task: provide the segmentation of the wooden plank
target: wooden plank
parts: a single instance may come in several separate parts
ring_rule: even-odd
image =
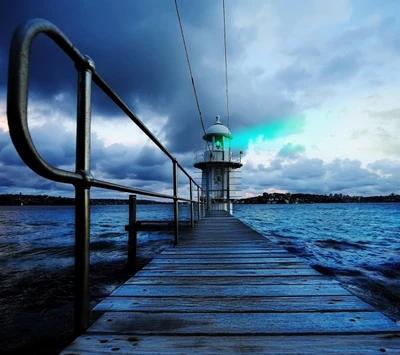
[[[272,245],[265,242],[261,240],[259,241],[250,241],[244,242],[239,240],[235,241],[228,241],[224,242],[220,241],[215,241],[201,240],[197,239],[192,241],[185,240],[184,242],[180,242],[178,249],[184,248],[186,249],[190,249],[194,248],[199,249],[208,249],[206,248],[215,249],[219,249],[224,247],[224,246],[230,249],[262,249],[266,250]]]
[[[278,263],[284,263],[288,262],[293,263],[304,263],[301,259],[294,257],[286,258],[288,257],[275,257],[263,258],[259,257],[255,258],[219,258],[210,257],[206,258],[181,258],[177,259],[173,258],[157,258],[152,261],[151,265],[160,264],[211,264],[209,263],[216,264],[252,264],[257,263],[255,264],[263,263],[261,264]]]
[[[219,276],[203,277],[194,276],[188,277],[152,277],[136,275],[125,282],[126,285],[132,284],[137,285],[274,285],[272,284],[281,285],[285,285],[289,284],[296,285],[301,285],[310,284],[314,285],[338,283],[336,280],[320,275],[314,275],[305,277],[295,276],[287,276],[283,277],[279,276],[273,277],[260,276],[256,277],[252,276],[239,276],[231,277],[227,276],[223,277]]]
[[[157,258],[157,260],[162,259],[170,259],[172,258],[176,260],[189,258],[193,260],[198,260],[211,258],[224,259],[231,259],[254,258],[281,258],[296,259],[296,256],[288,253],[281,252],[279,253],[269,253],[271,254],[263,253],[240,253],[232,254],[234,253],[226,254],[189,254],[185,253],[170,255],[172,254],[160,255]]]
[[[294,255],[283,249],[266,249],[262,248],[258,249],[252,248],[253,249],[233,248],[176,248],[172,250],[165,250],[157,257],[168,257],[172,255],[177,257],[181,256],[185,256],[192,255],[199,257],[203,256],[212,255],[224,257],[224,256],[233,257],[242,255],[247,256],[252,255],[256,256],[259,255],[267,257],[267,256],[272,255]]]
[[[349,335],[332,335],[284,336],[225,336],[213,337],[211,342],[209,336],[159,336],[125,335],[118,336],[112,335],[91,335],[80,337],[61,353],[61,355],[79,354],[84,355],[125,354],[190,354],[194,355],[213,354],[229,355],[234,354],[311,354],[365,354],[365,355],[386,353],[391,354],[400,354],[400,336],[390,335],[370,334],[372,335],[360,335],[356,337]]]
[[[372,332],[376,333],[389,332],[399,332],[399,327],[389,319],[376,312],[324,312],[302,313],[298,312],[288,313],[174,313],[164,312],[160,313],[152,312],[107,312],[102,316],[88,329],[87,333],[131,334],[184,335],[230,335],[234,334],[241,335],[245,334],[260,335],[307,334],[345,333]]]
[[[112,293],[113,296],[129,296],[134,297],[138,296],[165,297],[169,296],[182,297],[213,297],[218,296],[225,297],[266,296],[270,297],[293,296],[328,295],[351,295],[348,291],[344,289],[337,284],[317,285],[244,285],[231,285],[227,286],[211,285],[196,286],[190,285],[128,285],[124,284]]]
[[[400,327],[351,294],[330,278],[322,275],[288,252],[268,240],[233,217],[218,211],[219,218],[207,218],[197,224],[195,229],[184,233],[179,246],[167,250],[97,306],[95,311],[104,313],[90,329],[61,354],[79,354],[141,353],[174,354],[182,353],[193,354],[212,353],[216,354],[249,353],[304,353],[336,354],[400,352]]]
[[[119,311],[166,312],[222,312],[226,313],[231,312],[308,312],[335,311],[373,311],[372,307],[353,296],[319,296],[297,297],[226,297],[222,299],[218,297],[201,298],[195,297],[116,297],[110,296],[104,300],[93,309],[96,311]]]
[[[297,268],[289,268],[281,269],[277,268],[265,269],[255,268],[228,270],[204,270],[188,269],[180,270],[176,269],[172,270],[153,270],[145,268],[138,272],[135,276],[176,276],[180,277],[183,276],[188,277],[192,276],[203,277],[217,276],[222,277],[249,276],[295,276],[322,275],[318,272],[310,267],[301,267]]]
[[[165,271],[194,269],[201,270],[234,270],[257,269],[266,269],[289,268],[308,268],[310,267],[301,262],[282,261],[274,263],[275,262],[256,264],[258,263],[238,263],[222,264],[224,263],[214,264],[210,263],[206,264],[197,264],[194,267],[193,264],[172,264],[151,263],[144,267],[143,270],[163,270]]]

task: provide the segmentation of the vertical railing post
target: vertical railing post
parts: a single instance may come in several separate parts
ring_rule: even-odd
[[[129,266],[134,266],[136,262],[137,248],[137,233],[136,224],[137,220],[136,207],[136,195],[129,195],[129,221],[128,244],[128,262]]]
[[[91,107],[91,94],[92,74],[94,71],[94,63],[89,57],[85,57],[85,62],[77,66],[78,74],[77,122],[76,157],[76,172],[82,174],[83,181],[75,184],[75,293],[74,316],[74,331],[77,335],[82,333],[89,327],[89,293],[90,237],[90,181],[92,178],[90,172],[90,135]]]
[[[198,217],[198,221],[202,220],[201,219],[201,205],[200,192],[200,188],[201,187],[197,186],[197,196],[198,200],[197,207]]]
[[[230,192],[230,168],[228,168],[227,171],[227,211],[230,215],[231,213],[231,209]]]
[[[174,243],[176,246],[179,242],[179,221],[178,200],[178,178],[177,165],[177,161],[175,158],[173,161],[173,192],[174,212]]]
[[[192,188],[193,188],[192,184],[192,180],[190,178],[190,185],[189,183],[190,191],[190,208],[191,224],[191,228],[194,228],[194,210],[193,193]]]
[[[204,197],[204,201],[207,201],[207,203],[204,203],[203,206],[203,218],[206,214],[206,211],[208,211],[210,207],[209,208],[208,202],[210,201],[209,194],[205,195],[207,194],[203,193]]]

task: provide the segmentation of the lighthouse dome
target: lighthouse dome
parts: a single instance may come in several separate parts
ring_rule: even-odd
[[[232,139],[232,136],[230,131],[226,126],[222,124],[220,120],[220,116],[216,116],[216,122],[212,125],[206,130],[206,135],[202,138],[205,139],[211,139],[212,136],[224,136],[228,138]]]

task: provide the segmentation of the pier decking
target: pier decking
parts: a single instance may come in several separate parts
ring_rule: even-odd
[[[196,228],[184,233],[178,246],[165,250],[149,264],[97,306],[94,311],[105,312],[88,330],[85,334],[76,339],[62,354],[203,354],[262,353],[285,354],[333,353],[356,354],[400,353],[400,330],[399,326],[347,291],[336,281],[324,276],[284,249],[274,244],[235,218],[223,212],[214,212],[196,224]]]

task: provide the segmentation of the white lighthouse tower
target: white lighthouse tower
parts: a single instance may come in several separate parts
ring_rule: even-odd
[[[233,210],[233,203],[236,182],[235,175],[235,169],[242,167],[241,158],[241,151],[238,157],[233,156],[231,149],[231,144],[232,136],[230,130],[220,122],[220,116],[216,116],[216,122],[207,129],[203,139],[205,142],[205,149],[200,151],[196,156],[196,162],[193,166],[202,170],[202,187],[206,194],[208,210],[224,210],[232,214]]]

